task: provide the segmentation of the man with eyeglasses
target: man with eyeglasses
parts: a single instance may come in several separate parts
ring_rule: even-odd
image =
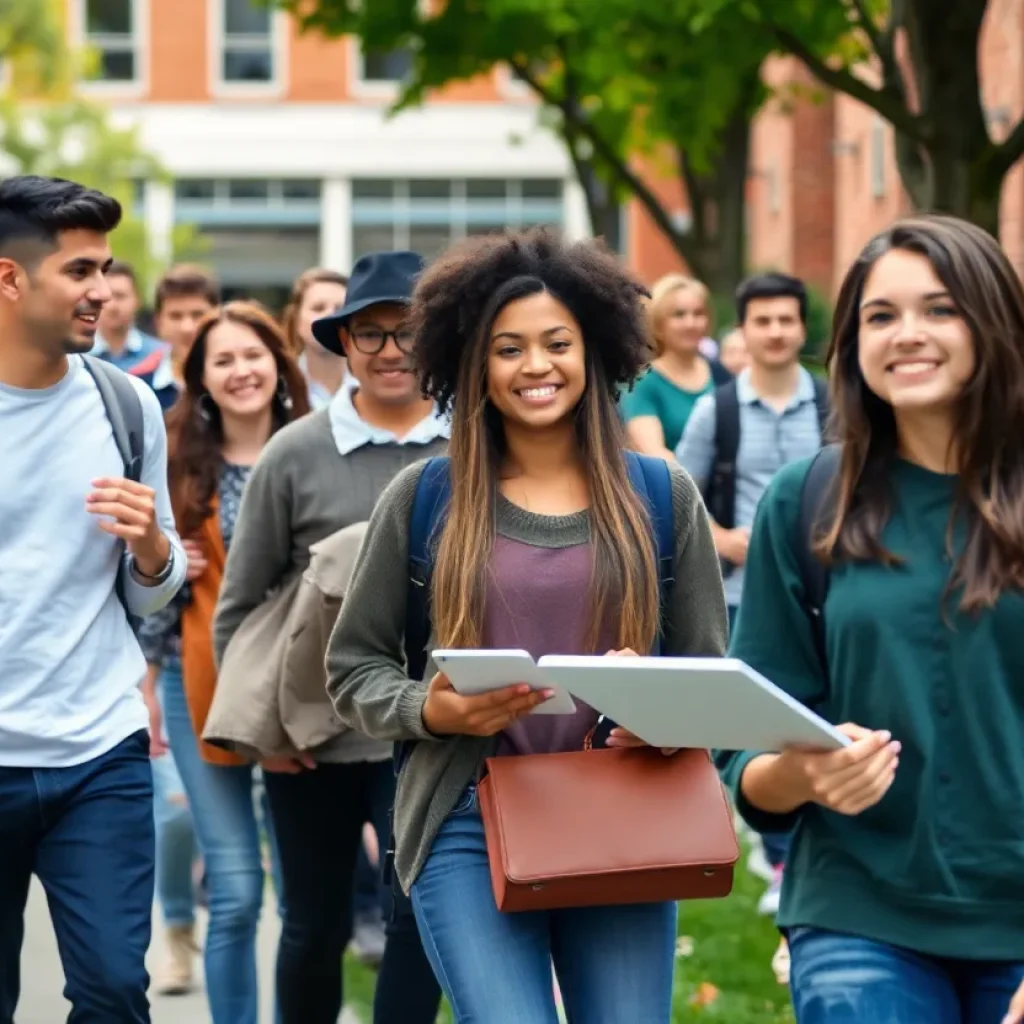
[[[398,472],[415,461],[446,451],[449,425],[422,395],[410,359],[414,337],[406,325],[407,308],[423,261],[413,252],[385,252],[362,257],[352,270],[344,307],[313,325],[314,336],[328,349],[348,359],[349,378],[327,407],[281,429],[266,445],[247,485],[230,546],[214,628],[215,651],[219,661],[242,621],[274,591],[307,569],[311,546],[349,525],[368,521],[380,494]],[[365,820],[373,821],[383,850],[389,835],[388,816],[394,791],[392,747],[348,730],[301,759],[279,758],[264,762],[265,783],[281,866],[284,911],[276,974],[276,989],[282,1024],[314,1024],[336,1020],[342,1005],[342,957],[353,929],[353,878]],[[374,1015],[375,1024],[433,1024],[441,994],[422,949],[412,913],[400,913],[388,933]]]

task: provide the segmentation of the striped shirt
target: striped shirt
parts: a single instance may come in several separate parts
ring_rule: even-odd
[[[813,455],[822,444],[815,398],[813,377],[801,366],[798,387],[793,397],[781,413],[762,401],[751,386],[749,370],[745,370],[737,377],[737,392],[740,410],[740,439],[736,464],[735,526],[749,528],[753,523],[758,504],[774,475],[786,464]],[[715,393],[710,393],[699,399],[688,421],[675,455],[703,491],[712,476],[716,453],[716,420]],[[725,579],[726,600],[730,607],[738,607],[742,593],[743,571],[740,566]]]

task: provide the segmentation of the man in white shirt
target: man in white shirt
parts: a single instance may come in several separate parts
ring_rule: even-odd
[[[104,275],[112,260],[107,238],[122,214],[117,201],[71,182],[26,176],[0,182],[0,1024],[12,1024],[17,1003],[24,910],[32,873],[38,876],[46,891],[65,973],[72,1021],[149,1024],[145,956],[150,937],[154,874],[153,806],[147,711],[137,688],[146,668],[128,616],[147,616],[167,603],[183,582],[187,563],[174,529],[166,478],[166,438],[158,401],[142,381],[132,380],[143,411],[142,471],[139,483],[129,479],[103,399],[81,355],[93,347],[99,313],[111,293]]]

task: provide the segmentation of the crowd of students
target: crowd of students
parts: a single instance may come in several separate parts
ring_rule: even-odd
[[[945,217],[906,218],[870,241],[838,294],[827,384],[803,367],[808,293],[795,277],[757,274],[736,292],[736,328],[712,344],[709,293],[698,281],[672,274],[647,290],[601,247],[535,231],[466,240],[428,266],[413,252],[372,253],[344,274],[316,268],[299,277],[280,323],[254,301],[222,302],[216,282],[197,267],[173,267],[156,285],[152,337],[138,330],[139,288],[131,268],[110,258],[118,203],[74,183],[27,177],[0,182],[0,830],[0,1024],[14,1022],[25,902],[33,873],[46,889],[75,1021],[149,1022],[146,970],[155,887],[168,937],[156,989],[171,994],[192,987],[197,902],[210,910],[201,955],[213,1024],[257,1024],[259,984],[272,984],[280,1024],[335,1024],[344,1002],[342,956],[351,942],[379,967],[374,1024],[433,1024],[443,992],[457,1021],[507,1024],[569,1022],[670,1022],[678,906],[674,902],[501,913],[495,904],[478,788],[487,758],[579,751],[594,738],[598,714],[582,703],[573,716],[530,715],[547,693],[517,686],[480,696],[461,696],[425,654],[439,647],[523,648],[534,654],[735,655],[833,723],[853,741],[839,753],[716,751],[717,766],[774,870],[760,909],[775,915],[783,939],[775,966],[789,984],[799,1024],[1020,1024],[1024,1019],[1024,673],[1015,639],[1024,622],[1024,289],[998,245],[979,228]],[[298,627],[316,664],[272,678],[272,699],[256,691],[257,631],[293,638],[292,594],[321,583],[316,559],[340,539],[351,544],[337,602]],[[409,652],[410,532],[428,458],[444,455],[450,497],[430,538],[426,650]],[[661,589],[650,511],[628,472],[627,448],[668,467],[674,542],[671,591]],[[257,979],[256,935],[268,877],[283,920],[274,979]],[[643,746],[641,739],[613,726],[604,746]],[[211,721],[237,719],[232,743]]]

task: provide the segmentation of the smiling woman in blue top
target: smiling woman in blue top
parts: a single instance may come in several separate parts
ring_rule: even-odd
[[[855,742],[840,752],[737,753],[720,759],[742,814],[758,830],[796,829],[783,885],[779,924],[787,931],[792,955],[791,988],[799,1024],[891,1023],[1000,1024],[1024,973],[1024,478],[1024,289],[998,244],[978,227],[947,217],[901,221],[871,241],[849,272],[839,295],[829,361],[836,435],[841,443],[831,505],[823,508],[815,553],[832,567],[824,617],[824,657],[817,654],[799,564],[801,490],[811,460],[788,465],[771,482],[755,519],[732,653],[839,726]]]

